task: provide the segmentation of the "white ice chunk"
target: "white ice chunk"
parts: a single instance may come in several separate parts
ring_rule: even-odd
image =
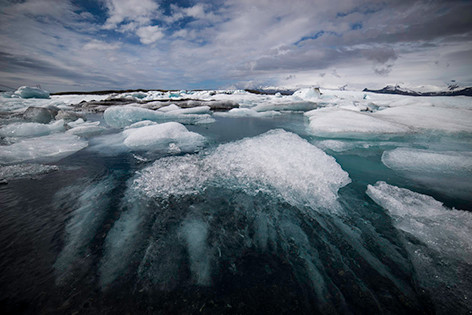
[[[310,121],[309,127],[314,134],[320,136],[336,136],[353,137],[372,134],[390,134],[405,133],[411,131],[408,127],[403,125],[383,120],[367,114],[330,107],[322,109],[314,110],[304,114],[309,117]]]
[[[50,96],[49,92],[39,88],[35,87],[21,86],[21,87],[17,89],[14,93],[14,95],[16,95],[20,97],[25,99],[30,98],[39,98],[48,99]]]
[[[149,197],[159,196],[166,198],[172,195],[176,196],[193,194],[197,193],[203,189],[210,176],[206,170],[201,157],[194,155],[162,158],[154,162],[152,166],[146,168],[140,172],[134,182],[134,190],[143,193]]]
[[[64,131],[64,120],[60,120],[50,123],[52,124],[45,124],[29,122],[27,123],[13,123],[1,128],[0,129],[0,136],[7,137],[35,137],[47,135],[52,133]]]
[[[179,123],[175,122],[168,122],[161,124],[153,125],[137,128],[131,128],[123,131],[124,138],[124,144],[129,148],[133,150],[162,150],[163,147],[168,148],[169,144],[174,143],[180,150],[188,152],[196,150],[204,145],[205,139],[204,137],[196,133],[188,131],[186,127]]]
[[[46,136],[28,139],[8,146],[1,146],[0,155],[0,164],[13,164],[25,162],[55,162],[80,150],[86,147],[88,143],[73,135],[65,134],[56,134]]]

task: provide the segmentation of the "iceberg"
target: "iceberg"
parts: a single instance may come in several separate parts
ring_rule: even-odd
[[[50,98],[50,96],[49,92],[40,88],[36,87],[21,86],[14,92],[14,96],[20,97],[25,99],[32,98],[37,98],[46,99]]]
[[[14,164],[28,162],[38,162],[47,163],[56,162],[86,147],[89,144],[75,135],[61,134],[56,134],[33,138],[28,139],[6,146],[1,146],[0,155],[0,165]]]

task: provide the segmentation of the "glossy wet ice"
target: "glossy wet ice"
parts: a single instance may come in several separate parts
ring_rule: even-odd
[[[35,150],[35,155],[2,153],[5,164],[0,170],[9,184],[0,186],[1,304],[8,312],[47,313],[101,312],[116,313],[313,313],[465,313],[471,310],[472,280],[470,274],[472,207],[471,189],[467,179],[471,173],[470,154],[472,147],[470,134],[435,131],[379,133],[377,120],[373,130],[352,136],[353,129],[345,128],[339,133],[330,129],[320,135],[312,127],[314,120],[300,112],[287,112],[284,108],[275,115],[232,114],[212,115],[213,122],[194,125],[184,120],[150,122],[148,113],[134,126],[136,116],[118,129],[107,127],[101,115],[88,115],[88,123],[101,120],[102,131],[77,135],[62,133],[26,139],[13,139],[8,150],[40,140],[45,147],[54,136],[58,147],[67,136],[71,138],[61,155]]]

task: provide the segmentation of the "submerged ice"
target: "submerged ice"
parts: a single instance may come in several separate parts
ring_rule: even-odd
[[[390,185],[384,182],[379,182],[368,186],[367,193],[375,202],[387,210],[393,220],[393,224],[405,234],[404,238],[416,269],[419,275],[418,280],[431,291],[433,299],[437,301],[437,311],[441,313],[469,311],[472,309],[472,303],[470,299],[470,293],[472,289],[472,278],[470,272],[472,257],[472,241],[470,237],[472,230],[472,214],[469,212],[445,208],[442,203],[429,196],[421,194],[402,188]]]

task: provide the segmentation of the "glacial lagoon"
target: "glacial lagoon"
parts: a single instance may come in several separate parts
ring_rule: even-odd
[[[207,313],[211,314],[280,313],[331,314],[340,313],[465,314],[472,311],[472,108],[470,97],[416,97],[342,91],[308,89],[297,90],[293,95],[260,95],[238,90],[123,93],[119,95],[65,95],[46,98],[26,98],[5,93],[0,100],[0,180],[0,305],[9,313]],[[225,110],[212,107],[218,102],[231,105]]]

